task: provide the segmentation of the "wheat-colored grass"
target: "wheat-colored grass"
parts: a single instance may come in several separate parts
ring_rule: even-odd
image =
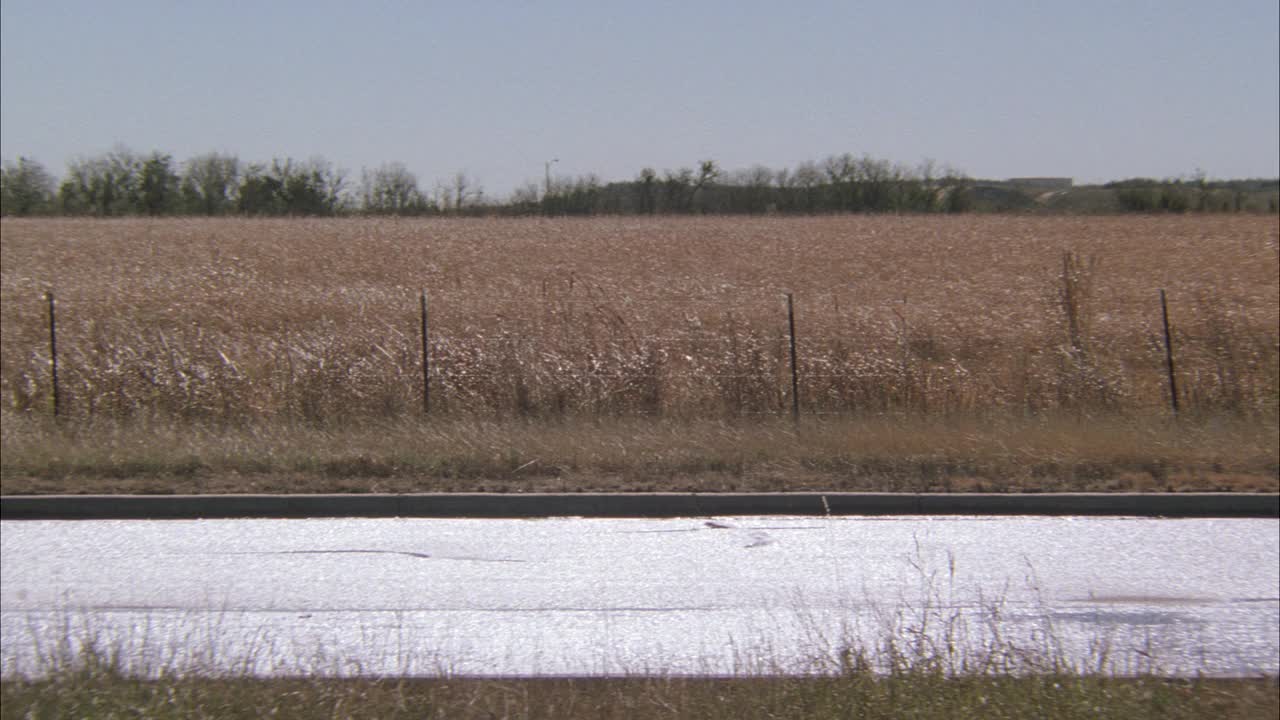
[[[93,422],[61,425],[9,417],[3,427],[0,486],[4,493],[465,492],[611,492],[894,491],[898,492],[1189,491],[1278,491],[1276,424],[1239,419],[1176,423],[1149,418],[905,418],[821,418],[796,427],[787,419],[725,421],[630,418],[559,422],[472,420],[371,422],[336,428],[271,423],[232,427],[152,423]]]
[[[559,479],[581,472],[647,477],[696,468],[744,478],[759,470],[769,477],[871,457],[952,467],[947,477],[1034,474],[1035,468],[1107,465],[1118,475],[1229,475],[1239,470],[1274,486],[1279,453],[1273,438],[1280,382],[1280,222],[1276,216],[1028,217],[1027,216],[730,218],[207,220],[4,220],[0,225],[0,407],[4,420],[6,492],[16,476],[45,477],[95,465],[97,475],[157,474],[148,468],[192,463],[152,458],[162,447],[191,448],[199,468],[311,472],[273,449],[338,462],[366,457],[395,476],[437,475],[442,456],[490,479],[507,477],[513,457]],[[791,405],[785,293],[795,295],[802,415],[828,424],[800,444],[774,441],[773,420],[788,417]],[[432,418],[448,441],[420,444],[421,388],[419,290],[430,298]],[[1158,296],[1168,291],[1185,430],[1172,431]],[[62,427],[52,430],[46,291],[56,294]],[[400,437],[399,450],[336,452],[333,438]],[[247,466],[224,463],[230,447],[259,448]],[[283,434],[295,439],[281,446],[252,439]],[[771,487],[734,480],[717,487]],[[674,430],[646,431],[644,418]]]
[[[61,385],[66,413],[73,417],[164,417],[238,422],[266,418],[321,420],[405,415],[419,409],[418,290],[429,290],[432,323],[433,401],[438,412],[479,416],[641,414],[714,417],[784,412],[790,405],[784,292],[796,295],[803,412],[846,413],[1153,409],[1168,404],[1157,289],[1169,290],[1183,403],[1190,410],[1274,416],[1277,402],[1278,226],[1275,216],[1100,218],[947,217],[699,218],[552,220],[241,220],[3,221],[1,391],[8,412],[47,413],[50,387],[44,291],[52,289],[58,298]]]

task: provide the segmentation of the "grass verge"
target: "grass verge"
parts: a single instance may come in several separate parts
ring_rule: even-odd
[[[916,670],[880,677],[865,672],[817,678],[753,677],[722,679],[647,677],[612,679],[253,679],[167,678],[147,681],[116,674],[106,668],[91,668],[38,681],[8,680],[0,684],[1,718],[122,717],[159,718],[311,718],[315,717],[424,718],[816,718],[958,718],[1275,718],[1280,711],[1280,696],[1275,678],[1244,680],[1117,678],[1071,675],[1041,675],[1017,677],[953,677]]]
[[[407,420],[329,425],[266,424],[239,426],[107,421],[55,424],[45,419],[5,413],[0,436],[0,492],[7,494],[457,492],[674,492],[829,491],[934,492],[1205,491],[1274,492],[1280,489],[1280,432],[1275,421],[1216,416],[1174,422],[1162,417],[1111,416],[806,418],[798,425],[775,419],[733,422],[629,419],[543,421]]]

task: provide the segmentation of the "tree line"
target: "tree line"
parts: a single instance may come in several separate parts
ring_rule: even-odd
[[[122,216],[202,215],[288,216],[476,214],[540,214],[555,215],[700,213],[953,212],[967,211],[966,178],[957,172],[936,173],[931,163],[912,169],[880,160],[846,154],[777,171],[761,166],[727,174],[712,160],[673,170],[642,169],[633,180],[603,183],[596,175],[547,177],[545,184],[529,183],[500,201],[486,197],[479,181],[460,171],[427,190],[403,164],[394,162],[361,171],[358,179],[320,156],[302,160],[280,157],[268,163],[244,163],[234,154],[211,152],[178,162],[168,153],[140,154],[122,146],[108,152],[72,160],[60,179],[34,159],[22,156],[0,169],[0,213],[5,215]]]
[[[1114,191],[1118,204],[1123,211],[1144,213],[1165,212],[1177,213],[1192,212],[1210,212],[1239,213],[1250,209],[1251,196],[1265,194],[1267,211],[1273,213],[1280,211],[1280,181],[1255,179],[1245,180],[1209,181],[1203,172],[1197,171],[1191,178],[1158,180],[1151,178],[1136,178],[1108,183],[1104,187]]]
[[[528,183],[501,200],[487,197],[480,182],[462,170],[424,189],[415,174],[397,161],[361,171],[357,178],[320,156],[307,159],[277,158],[268,163],[247,163],[230,153],[210,152],[179,161],[160,151],[142,155],[120,145],[109,152],[73,160],[59,179],[33,158],[21,157],[0,167],[0,215],[124,216],[258,216],[423,215],[767,214],[874,213],[957,213],[1001,208],[985,200],[990,189],[956,171],[927,162],[913,167],[846,153],[777,170],[760,165],[726,173],[713,159],[661,173],[646,166],[630,180],[606,182],[593,175],[547,177],[544,183]],[[1116,210],[1138,212],[1239,211],[1244,208],[1239,192],[1225,204],[1201,175],[1195,183],[1138,179],[1110,184]]]
[[[442,185],[434,197],[419,190],[417,178],[400,163],[391,163],[363,172],[358,180],[320,156],[301,161],[290,158],[274,159],[269,163],[245,163],[233,154],[213,152],[192,157],[180,163],[167,153],[154,152],[144,156],[123,147],[99,155],[72,160],[60,181],[37,161],[23,156],[0,169],[0,212],[6,215],[52,215],[85,216],[167,215],[330,216],[353,212],[411,214],[457,210],[477,202],[480,188],[464,173],[456,173],[447,187]]]
[[[272,160],[270,164],[242,162],[236,155],[215,152],[199,155],[178,164],[171,155],[156,151],[145,156],[121,147],[103,154],[72,160],[60,182],[39,162],[25,156],[4,165],[0,173],[0,197],[5,215],[31,215],[48,214],[74,216],[177,215],[323,216],[339,214],[351,209],[353,186],[347,172],[318,156],[301,162],[290,158]],[[394,163],[364,174],[360,189],[369,195],[359,204],[361,208],[409,211],[427,207],[411,173]]]

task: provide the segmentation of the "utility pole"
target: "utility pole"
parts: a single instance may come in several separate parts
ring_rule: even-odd
[[[545,182],[544,189],[544,199],[550,196],[551,192],[551,182],[550,167],[553,163],[557,163],[559,162],[558,158],[554,158],[544,163]]]

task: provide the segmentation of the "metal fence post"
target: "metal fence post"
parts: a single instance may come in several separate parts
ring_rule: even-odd
[[[55,300],[53,291],[46,291],[46,298],[48,307],[50,354],[50,364],[52,380],[52,411],[55,419],[60,416],[60,396],[58,376]]]
[[[789,329],[792,395],[792,409],[793,421],[799,422],[800,404],[798,386],[798,371],[796,337],[794,308],[793,297],[792,293],[787,293],[787,302]]]
[[[430,369],[429,346],[428,308],[426,289],[422,289],[420,298],[421,314],[422,389],[424,415],[430,415],[430,390],[429,383]]]
[[[1172,341],[1166,295],[1165,289],[1161,288],[1159,292],[1162,312],[1164,339],[1168,382],[1170,393],[1171,408],[1176,418],[1179,412],[1179,401],[1176,380]]]

